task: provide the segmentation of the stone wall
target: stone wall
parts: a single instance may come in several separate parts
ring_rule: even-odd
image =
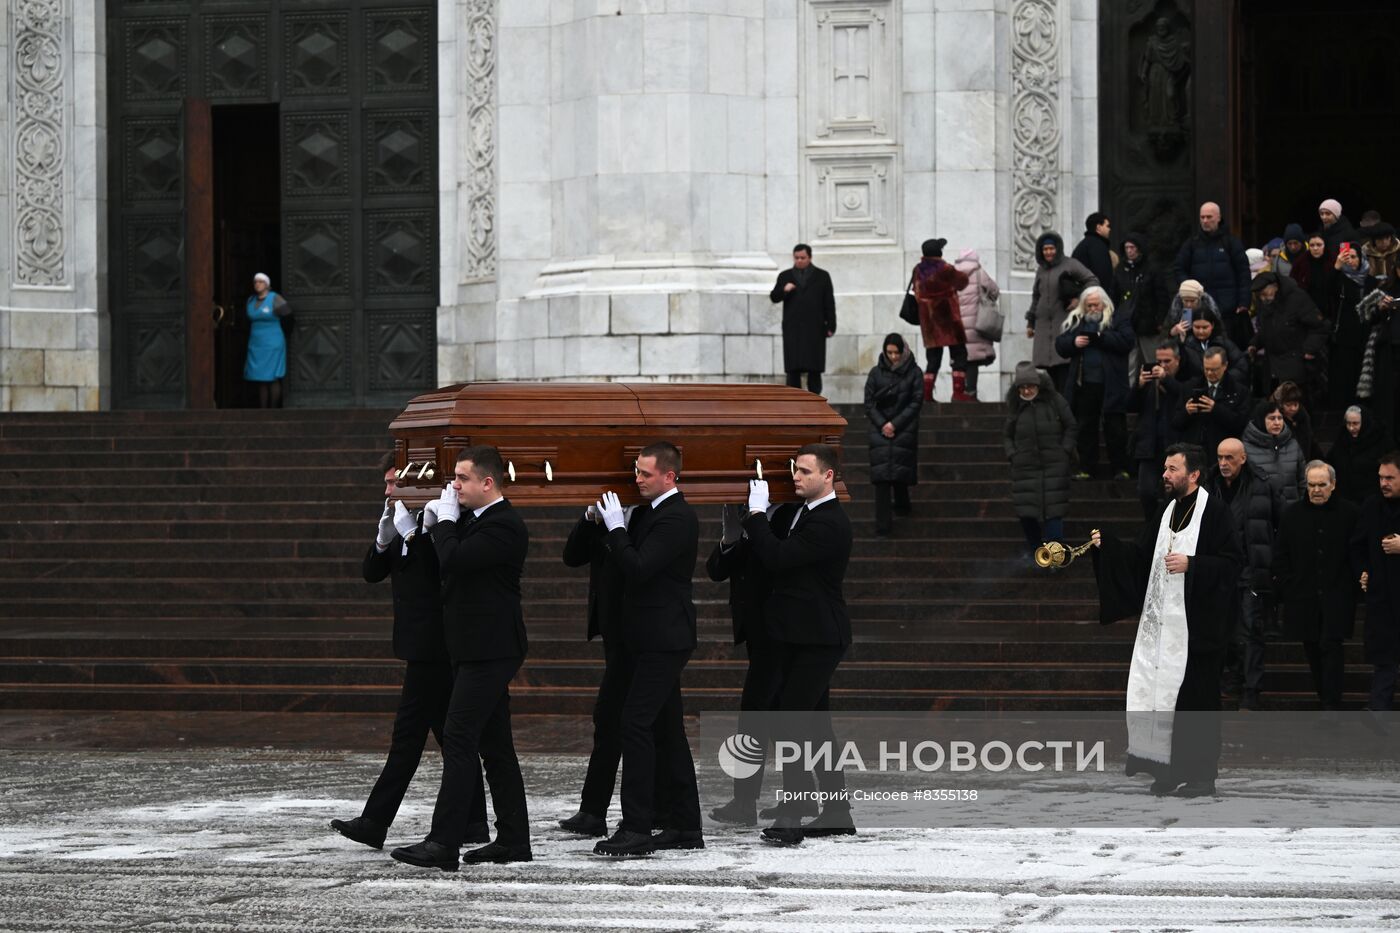
[[[0,163],[0,373],[0,410],[93,410],[110,405],[110,352],[105,304],[106,260],[105,213],[106,170],[104,9],[96,0],[11,0],[0,38],[0,97],[6,103],[0,114],[3,159]]]

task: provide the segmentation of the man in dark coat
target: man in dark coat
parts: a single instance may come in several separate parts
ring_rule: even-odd
[[[1101,420],[1111,470],[1116,478],[1128,478],[1127,431],[1127,414],[1130,388],[1126,368],[1136,341],[1128,318],[1106,308],[1107,294],[1101,286],[1090,286],[1081,294],[1081,305],[1066,319],[1065,328],[1055,341],[1056,352],[1070,362],[1063,393],[1077,422],[1078,479],[1089,479],[1097,468],[1099,443],[1099,424]]]
[[[1253,288],[1258,304],[1258,331],[1250,344],[1252,354],[1262,351],[1265,355],[1271,384],[1287,381],[1293,382],[1303,389],[1306,403],[1310,403],[1315,393],[1317,377],[1325,359],[1330,326],[1310,297],[1292,279],[1273,272],[1264,272],[1254,279]]]
[[[1344,640],[1351,636],[1354,627],[1357,578],[1351,567],[1349,546],[1360,516],[1359,507],[1335,494],[1337,477],[1331,466],[1315,460],[1307,468],[1307,497],[1285,510],[1273,552],[1272,572],[1282,607],[1284,635],[1303,644],[1323,710],[1341,710],[1342,704],[1344,665]]]
[[[614,669],[627,685],[621,713],[622,756],[621,821],[613,835],[595,846],[594,854],[622,858],[646,856],[659,849],[695,849],[704,847],[694,765],[684,727],[679,679],[696,645],[696,616],[692,581],[698,549],[698,519],[677,485],[682,469],[681,453],[675,445],[661,440],[644,447],[636,459],[636,486],[644,501],[634,512],[629,523],[616,493],[606,492],[597,507],[608,530],[605,544],[622,580],[620,649]],[[657,814],[656,781],[664,779],[670,784],[668,825],[653,837]]]
[[[393,653],[406,664],[387,760],[359,818],[330,821],[331,828],[350,839],[380,849],[417,768],[429,731],[442,747],[444,720],[452,691],[453,670],[445,642],[437,556],[429,537],[421,534],[421,514],[416,517],[401,502],[391,499],[398,485],[394,453],[386,454],[380,463],[386,498],[375,541],[364,556],[362,574],[367,583],[378,583],[390,577],[394,608]],[[485,810],[485,796],[474,799],[465,842],[488,842]]]
[[[916,360],[898,333],[890,333],[885,339],[879,363],[869,372],[864,391],[864,409],[870,423],[869,438],[870,480],[875,488],[875,531],[878,536],[890,535],[892,528],[892,510],[906,516],[911,510],[909,487],[918,481],[918,431],[924,384]]]
[[[829,716],[822,710],[832,676],[851,643],[851,623],[843,592],[844,577],[850,557],[853,538],[851,524],[835,493],[837,458],[835,449],[821,443],[801,446],[794,460],[793,485],[802,502],[785,540],[774,536],[766,513],[770,503],[766,480],[751,481],[745,530],[758,561],[771,580],[771,592],[763,609],[766,628],[778,645],[783,678],[777,709],[783,712],[816,714],[805,728],[796,728],[787,738],[798,743],[835,742]],[[785,801],[774,825],[763,832],[763,841],[779,845],[799,845],[805,837],[855,834],[842,771],[818,767],[815,777],[825,802],[817,818],[804,826],[800,821],[802,795],[810,795],[807,771],[791,765],[782,769]]]
[[[1146,772],[1154,776],[1153,794],[1214,795],[1220,748],[1220,724],[1217,716],[1178,716],[1179,712],[1211,712],[1220,710],[1219,680],[1233,615],[1233,595],[1245,559],[1227,504],[1198,485],[1206,462],[1202,451],[1194,445],[1178,444],[1168,449],[1162,478],[1170,502],[1156,527],[1149,525],[1135,543],[1096,533],[1092,537],[1095,572],[1099,587],[1101,624],[1141,615],[1129,677],[1127,700],[1129,739],[1127,773]]]
[[[1379,493],[1367,499],[1361,508],[1361,515],[1351,539],[1352,571],[1359,571],[1361,584],[1365,594],[1366,615],[1364,634],[1365,656],[1373,671],[1368,709],[1379,711],[1392,710],[1400,656],[1400,450],[1382,456],[1378,469]]]
[[[474,446],[459,453],[452,482],[439,499],[425,506],[424,526],[431,533],[443,583],[444,627],[448,650],[455,666],[453,690],[445,721],[443,773],[429,835],[423,842],[393,850],[392,857],[407,864],[457,871],[459,846],[465,840],[470,806],[484,793],[480,771],[483,764],[496,816],[497,840],[460,857],[468,864],[528,861],[532,860],[525,789],[512,739],[508,686],[522,664],[528,645],[521,607],[520,578],[528,550],[529,535],[521,516],[501,494],[506,467],[496,447]]]
[[[1243,243],[1222,227],[1220,206],[1212,202],[1201,204],[1199,215],[1200,229],[1181,246],[1175,261],[1175,287],[1191,278],[1201,283],[1214,300],[1225,322],[1226,334],[1238,345],[1246,346],[1252,333],[1248,311],[1250,304],[1250,275],[1248,258]]]
[[[1153,365],[1139,370],[1136,384],[1130,396],[1128,410],[1139,414],[1130,454],[1137,465],[1137,491],[1146,522],[1154,522],[1160,517],[1162,492],[1161,467],[1167,449],[1180,439],[1173,422],[1181,400],[1183,387],[1177,379],[1180,362],[1179,342],[1168,337],[1155,348]]]
[[[1250,410],[1250,400],[1247,388],[1228,377],[1226,353],[1222,348],[1213,347],[1205,352],[1202,365],[1205,377],[1184,384],[1180,404],[1173,418],[1173,424],[1181,441],[1198,445],[1204,450],[1216,450],[1223,439],[1240,436],[1248,422]]]
[[[1236,588],[1236,620],[1227,655],[1226,668],[1243,683],[1240,709],[1258,710],[1266,647],[1267,597],[1272,592],[1271,571],[1273,541],[1284,507],[1282,495],[1263,471],[1248,461],[1243,443],[1236,437],[1220,440],[1217,449],[1217,467],[1205,487],[1227,504],[1245,554],[1245,566]]]
[[[1101,285],[1107,290],[1114,279],[1114,267],[1109,237],[1111,226],[1109,217],[1101,212],[1093,212],[1085,220],[1085,236],[1075,247],[1071,255],[1091,271]]]
[[[793,267],[780,273],[770,295],[770,301],[784,305],[782,323],[784,367],[788,387],[802,387],[801,374],[807,373],[807,390],[821,395],[826,356],[826,342],[836,331],[837,325],[833,283],[829,273],[811,264],[812,254],[811,247],[800,243],[793,249]]]

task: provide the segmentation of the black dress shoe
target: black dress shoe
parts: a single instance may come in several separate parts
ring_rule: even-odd
[[[437,868],[443,871],[452,872],[458,871],[459,861],[458,849],[429,840],[425,840],[412,845],[392,850],[391,857],[404,863],[427,868]]]
[[[787,818],[782,818],[771,827],[764,829],[761,834],[761,840],[765,843],[776,846],[790,847],[800,845],[804,839],[804,830],[792,820]]]
[[[704,849],[703,831],[696,830],[690,831],[671,829],[666,829],[652,836],[653,845],[655,850],[671,850]]]
[[[629,858],[649,856],[654,853],[656,847],[651,833],[641,833],[619,828],[610,838],[596,844],[592,852],[597,855],[615,858]]]
[[[1174,779],[1158,778],[1152,782],[1149,789],[1152,794],[1158,796],[1165,796],[1171,794],[1183,783]]]
[[[375,849],[381,850],[388,830],[368,818],[361,816],[348,821],[334,819],[330,821],[330,827],[334,830],[347,838]]]
[[[724,823],[748,826],[752,826],[758,824],[753,800],[741,800],[735,797],[725,804],[712,810],[710,814],[714,820]]]
[[[856,831],[848,807],[832,807],[826,809],[815,819],[800,827],[805,838],[817,838],[834,836],[855,835]]]
[[[468,851],[461,858],[462,863],[469,864],[525,862],[533,861],[530,844],[509,845],[493,842],[482,847]]]
[[[1185,798],[1212,797],[1217,795],[1214,780],[1200,781],[1187,782],[1174,792],[1174,796]]]
[[[608,833],[606,820],[600,817],[581,810],[572,817],[559,821],[559,827],[568,832],[586,836],[604,836]]]
[[[803,799],[783,804],[777,804],[760,810],[757,815],[759,819],[767,820],[772,819],[777,819],[785,815],[800,817],[816,817],[819,811],[815,800]]]
[[[463,839],[464,844],[481,844],[488,843],[490,839],[489,829],[487,823],[474,823],[468,825],[465,838]]]

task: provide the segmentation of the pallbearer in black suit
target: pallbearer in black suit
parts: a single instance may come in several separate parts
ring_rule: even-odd
[[[453,676],[443,632],[438,560],[430,538],[420,535],[420,519],[391,498],[398,481],[391,452],[380,461],[386,500],[375,540],[363,559],[363,575],[366,582],[377,583],[390,576],[394,606],[393,650],[396,657],[407,662],[388,758],[359,818],[331,821],[331,827],[347,838],[380,849],[419,763],[429,731],[442,746],[444,720],[452,688]],[[473,806],[466,842],[487,842],[488,838],[483,798],[479,798]]]
[[[772,591],[767,600],[764,615],[767,630],[776,643],[782,683],[777,708],[783,712],[820,712],[833,674],[851,642],[851,625],[843,593],[843,582],[852,547],[852,528],[835,492],[836,450],[825,444],[808,444],[800,448],[794,462],[793,477],[796,491],[803,501],[784,540],[773,534],[766,513],[770,503],[766,480],[752,480],[744,528],[754,554],[770,578]],[[817,785],[825,799],[820,813],[814,821],[802,826],[797,800],[784,804],[774,826],[762,831],[765,842],[795,846],[806,837],[854,833],[843,775],[838,771],[817,771]],[[790,767],[782,771],[784,792],[800,797],[807,793],[808,777],[801,769]],[[816,728],[790,737],[798,742],[833,741],[829,716],[821,715]]]
[[[484,765],[496,818],[497,840],[462,856],[464,863],[530,861],[531,854],[525,792],[511,733],[508,685],[521,666],[527,647],[521,607],[520,578],[528,548],[528,533],[521,517],[500,494],[505,468],[497,449],[478,445],[460,453],[451,486],[425,508],[424,527],[430,530],[442,577],[446,643],[456,672],[444,734],[444,768],[430,833],[424,842],[392,851],[394,859],[421,866],[457,871],[459,847],[467,838],[471,807],[483,791],[477,755]]]
[[[669,442],[656,442],[643,449],[636,463],[636,485],[646,503],[635,510],[629,525],[616,493],[607,492],[597,506],[608,529],[605,544],[622,577],[620,646],[615,665],[610,657],[609,677],[615,672],[628,684],[621,715],[622,757],[622,820],[613,836],[597,844],[595,854],[616,857],[644,856],[658,849],[703,848],[698,797],[693,761],[684,730],[679,678],[696,644],[696,613],[691,592],[698,547],[698,519],[676,485],[681,471],[681,452]],[[659,770],[671,788],[668,827],[654,837],[655,781]],[[657,731],[665,738],[656,742]]]

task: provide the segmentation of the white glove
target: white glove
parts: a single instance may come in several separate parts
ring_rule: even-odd
[[[727,547],[737,543],[741,538],[743,529],[741,523],[743,515],[743,511],[741,507],[734,505],[726,505],[721,508],[721,525],[722,529],[721,544]]]
[[[751,513],[758,512],[766,512],[770,504],[769,493],[769,488],[767,480],[750,480],[748,500],[748,508]]]
[[[450,484],[445,487],[441,496],[437,510],[437,520],[442,521],[457,521],[460,517],[461,509],[457,493]]]
[[[386,498],[384,510],[378,524],[376,540],[376,547],[381,551],[387,548],[395,536],[395,527],[393,519],[394,512],[391,500]]]
[[[393,525],[397,532],[406,541],[413,536],[417,529],[417,523],[415,518],[407,509],[402,501],[397,501],[394,508]]]
[[[604,523],[609,531],[625,527],[625,512],[616,493],[609,491],[604,493],[602,497],[596,505],[596,509],[601,515]]]
[[[601,521],[601,517],[595,505],[589,505],[585,511],[584,515],[584,519],[589,522],[598,523]]]
[[[431,500],[424,507],[422,523],[424,531],[431,529],[437,523],[438,517],[438,508],[441,504],[441,500]]]

